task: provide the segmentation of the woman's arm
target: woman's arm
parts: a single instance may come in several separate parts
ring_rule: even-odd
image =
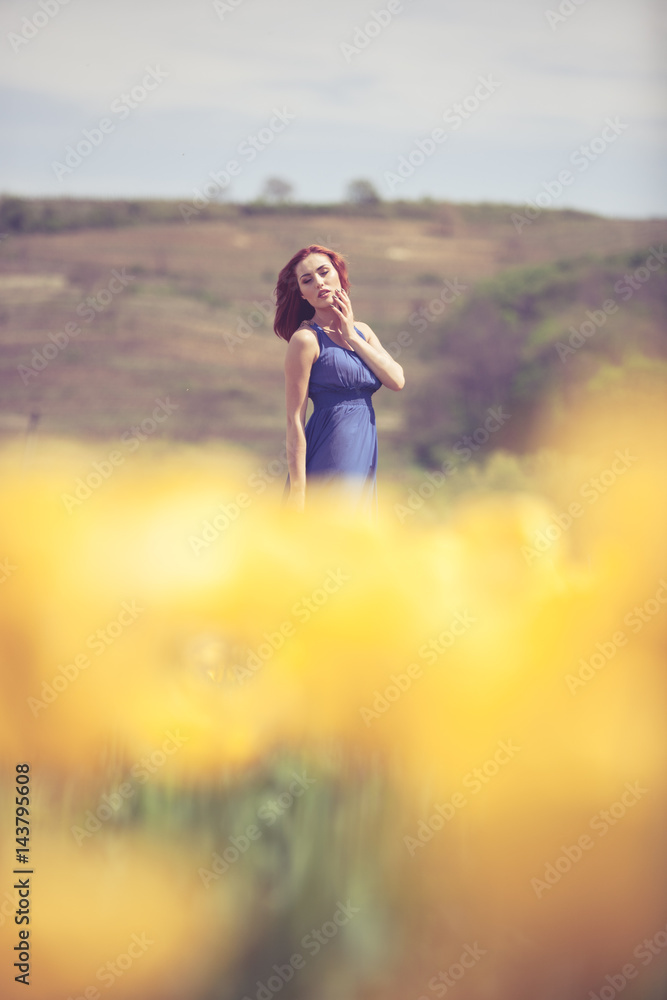
[[[336,295],[336,300],[333,306],[340,316],[340,326],[339,331],[343,339],[364,361],[385,386],[395,391],[402,389],[405,384],[403,369],[382,346],[379,339],[368,325],[361,323],[356,324],[363,329],[365,340],[354,329],[354,320],[349,296],[341,289]]]
[[[286,449],[290,486],[288,505],[299,510],[304,509],[306,482],[305,464],[306,458],[305,419],[308,400],[308,386],[312,365],[317,358],[319,349],[317,339],[312,329],[303,327],[294,332],[288,344],[285,362],[285,379],[287,422]]]
[[[353,344],[355,351],[367,363],[384,385],[395,391],[401,390],[405,384],[405,379],[402,367],[392,357],[381,344],[377,336],[368,325],[357,321],[357,325],[362,331],[366,340],[361,340],[361,348],[359,344],[359,337]],[[371,356],[370,351],[364,354],[364,347],[370,348],[375,353]]]

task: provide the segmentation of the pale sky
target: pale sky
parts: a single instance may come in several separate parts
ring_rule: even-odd
[[[223,193],[236,202],[256,198],[270,176],[291,182],[296,200],[339,201],[352,179],[368,178],[383,198],[430,196],[450,200],[526,203],[550,186],[553,207],[571,207],[626,217],[667,216],[666,96],[664,62],[667,8],[661,0],[310,0],[51,0],[0,0],[1,193],[21,195],[192,198],[194,190],[233,160],[236,173]],[[66,163],[67,150],[83,141],[84,156]],[[571,178],[558,195],[552,183],[564,170]]]

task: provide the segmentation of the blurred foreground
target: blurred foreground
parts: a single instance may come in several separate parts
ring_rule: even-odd
[[[30,996],[35,1000],[112,997],[151,1000],[417,1000],[454,994],[458,1000],[659,999],[667,989],[667,911],[664,894],[665,764],[664,659],[667,600],[665,414],[636,400],[626,411],[576,413],[562,442],[563,478],[558,508],[530,492],[463,496],[441,524],[396,515],[407,499],[381,483],[382,512],[377,525],[358,523],[321,497],[300,517],[248,486],[248,467],[216,447],[163,450],[149,443],[119,464],[104,450],[46,438],[26,454],[22,439],[8,444],[0,457],[0,625],[1,685],[0,994],[26,996],[12,963],[19,943],[17,852],[14,834],[16,764],[30,767]]]

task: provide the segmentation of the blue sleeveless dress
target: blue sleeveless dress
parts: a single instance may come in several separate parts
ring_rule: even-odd
[[[311,325],[317,333],[320,353],[311,370],[308,393],[315,407],[305,426],[306,448],[306,484],[318,485],[329,482],[342,490],[357,511],[371,514],[377,512],[377,496],[376,479],[378,450],[375,417],[371,397],[383,384],[358,354],[336,344],[319,325],[312,321]],[[363,333],[354,327],[363,339]]]

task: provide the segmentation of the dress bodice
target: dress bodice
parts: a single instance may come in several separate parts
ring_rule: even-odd
[[[317,333],[320,350],[319,356],[312,366],[308,393],[316,408],[359,399],[369,402],[372,394],[378,390],[382,384],[363,359],[353,351],[344,348],[334,342],[319,325],[311,320],[311,325]],[[355,329],[364,340],[362,333],[355,325]]]

